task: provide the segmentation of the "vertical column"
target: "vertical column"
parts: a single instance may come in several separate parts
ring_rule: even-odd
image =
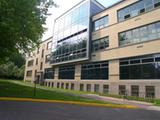
[[[109,61],[109,84],[110,82],[109,87],[109,94],[118,94],[118,90],[119,92],[118,88],[119,76],[119,60],[113,60]]]
[[[59,68],[57,67],[55,68],[55,72],[54,79],[57,80],[58,80],[59,72]]]
[[[76,65],[75,68],[75,80],[78,80],[78,82],[81,78],[81,65]]]

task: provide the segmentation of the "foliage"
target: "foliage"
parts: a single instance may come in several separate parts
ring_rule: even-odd
[[[15,79],[23,79],[24,73],[24,66],[21,66],[20,68],[16,66],[13,62],[9,61],[11,62],[7,62],[6,64],[1,64],[0,67],[0,78]]]
[[[40,39],[45,29],[43,26],[45,23],[47,15],[48,8],[53,5],[55,6],[54,2],[51,0],[0,0],[0,52],[0,61],[3,61],[9,56],[19,52],[19,51],[24,52],[28,52],[32,50],[40,41]]]

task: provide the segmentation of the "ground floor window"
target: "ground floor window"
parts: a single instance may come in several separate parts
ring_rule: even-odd
[[[66,89],[69,89],[69,83],[66,83]]]
[[[119,85],[119,95],[126,95],[126,86],[124,85]]]
[[[74,90],[74,83],[71,83],[71,90]]]
[[[99,84],[95,84],[94,87],[94,92],[98,93],[99,91]]]
[[[135,85],[132,85],[131,88],[131,96],[139,97],[139,86]]]
[[[87,91],[90,92],[91,92],[91,84],[87,84]]]
[[[84,84],[80,84],[80,91],[84,91]]]
[[[54,69],[52,68],[47,68],[46,70],[45,68],[44,75],[44,79],[54,79]]]
[[[99,80],[97,79],[103,80],[107,80],[108,78],[108,62],[106,61],[102,61],[104,62],[95,62],[84,64],[82,64],[81,71],[81,79],[86,79]]]
[[[125,59],[121,59],[120,62],[120,79],[160,79],[160,54],[154,54],[156,55],[151,55],[139,57],[134,57]]]
[[[109,92],[109,85],[103,85],[103,92],[104,94],[108,94]]]
[[[75,66],[73,65],[71,66],[65,66],[59,67],[59,79],[74,79],[75,75]]]
[[[27,71],[26,75],[27,77],[31,77],[32,75],[32,70],[28,70],[30,71]]]
[[[64,83],[61,83],[61,88],[64,89]]]
[[[145,87],[146,89],[146,97],[149,98],[155,98],[155,87],[153,86],[147,86]]]
[[[57,84],[57,88],[59,88],[60,87],[60,83],[58,82]]]

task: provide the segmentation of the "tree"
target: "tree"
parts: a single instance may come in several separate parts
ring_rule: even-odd
[[[28,52],[32,50],[39,43],[43,33],[45,29],[43,26],[45,23],[47,15],[48,8],[52,6],[52,5],[56,6],[54,2],[51,0],[0,0],[0,61],[4,61],[5,58],[19,52],[19,51],[24,52]]]

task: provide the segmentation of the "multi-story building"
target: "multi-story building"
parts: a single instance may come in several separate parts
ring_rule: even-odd
[[[131,96],[160,98],[160,13],[160,0],[122,0],[115,4],[107,8],[105,8],[97,2],[93,0],[86,0],[75,6],[71,9],[55,20],[52,49],[50,63],[53,72],[51,79],[44,79],[45,85],[52,87],[69,89],[74,90],[87,91],[122,95],[127,94]]]
[[[35,49],[31,54],[27,56],[26,60],[25,71],[24,79],[25,81],[29,81],[33,82],[33,81],[37,80],[37,83],[42,83],[44,79],[44,75],[47,78],[51,78],[52,74],[54,74],[54,72],[50,64],[49,63],[50,56],[51,52],[52,38],[52,37],[49,38],[41,42],[38,48]],[[44,74],[45,73],[47,74]]]

